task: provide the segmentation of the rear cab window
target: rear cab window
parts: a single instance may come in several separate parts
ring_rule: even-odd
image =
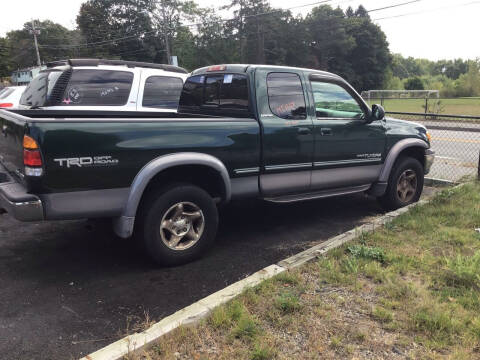
[[[248,82],[246,74],[221,73],[217,74],[195,75],[187,79],[184,86],[180,100],[179,110],[183,112],[208,114],[212,115],[249,117],[252,116],[249,105]]]

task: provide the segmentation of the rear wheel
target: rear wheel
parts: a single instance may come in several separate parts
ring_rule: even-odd
[[[385,194],[379,198],[379,200],[383,207],[390,211],[410,204],[418,201],[423,190],[424,180],[424,176],[423,167],[417,159],[409,157],[402,157],[397,160],[391,173]]]
[[[202,189],[196,186],[179,184],[146,194],[147,198],[140,214],[139,233],[148,255],[156,262],[163,265],[179,265],[194,260],[203,254],[215,240],[218,224],[218,214],[216,206],[210,195]]]

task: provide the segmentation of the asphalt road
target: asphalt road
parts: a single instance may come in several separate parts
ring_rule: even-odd
[[[477,173],[479,150],[480,152],[480,132],[466,131],[456,131],[432,129],[428,131],[432,134],[432,148],[436,153],[436,159],[429,175],[432,177],[450,180],[458,180],[467,175],[474,175]]]
[[[75,221],[32,223],[20,223],[3,214],[0,220],[0,359],[62,359],[79,358],[118,339],[145,320],[145,313],[152,320],[157,320],[264,267],[365,222],[371,217],[379,215],[382,211],[375,200],[360,195],[292,204],[280,205],[254,201],[230,205],[221,211],[221,226],[216,244],[206,257],[193,263],[174,268],[161,268],[154,265],[135,248],[133,240],[123,240],[114,236],[106,224],[91,224],[84,221]],[[431,193],[432,189],[426,189],[424,193]]]

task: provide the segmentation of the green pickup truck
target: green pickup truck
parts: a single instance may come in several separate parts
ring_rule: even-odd
[[[19,220],[30,221],[93,218],[111,218],[115,232],[122,238],[134,237],[143,243],[149,255],[158,263],[172,265],[184,263],[200,256],[215,240],[218,222],[218,207],[235,199],[258,198],[273,202],[291,202],[364,192],[376,197],[389,210],[418,201],[423,188],[424,174],[428,173],[434,159],[428,131],[420,124],[387,118],[381,106],[369,107],[349,84],[339,76],[317,70],[265,65],[216,65],[195,70],[186,81],[180,99],[178,113],[155,113],[103,111],[45,110],[39,109],[0,111],[0,208]],[[63,92],[61,83],[42,87],[57,95]]]

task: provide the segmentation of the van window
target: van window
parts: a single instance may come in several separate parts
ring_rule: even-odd
[[[181,92],[183,86],[183,82],[181,78],[160,76],[151,76],[146,79],[142,103],[142,107],[147,107],[169,109],[177,109]]]
[[[133,73],[125,71],[102,70],[88,69],[79,69],[73,71],[69,82],[64,94],[60,105],[65,106],[121,106],[127,103],[133,80]]]
[[[0,99],[4,99],[8,97],[8,96],[14,92],[14,88],[7,88],[5,89],[0,91]]]
[[[48,79],[48,72],[40,72],[28,85],[22,95],[20,99],[20,104],[33,107],[37,107],[44,106],[46,102],[47,97]]]
[[[269,73],[267,76],[267,86],[270,109],[274,115],[284,119],[293,119],[295,120],[306,119],[306,108],[304,94],[301,81],[299,75],[292,73]]]

